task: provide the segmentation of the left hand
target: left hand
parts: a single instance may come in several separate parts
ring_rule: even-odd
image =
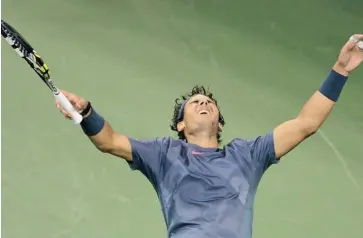
[[[343,47],[340,52],[340,54],[337,61],[335,66],[336,70],[345,75],[347,75],[355,70],[363,61],[363,49],[361,49],[357,46],[357,42],[359,41],[363,41],[363,34],[354,34],[349,40]]]

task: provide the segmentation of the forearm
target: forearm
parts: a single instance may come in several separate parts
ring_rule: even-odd
[[[305,130],[309,133],[315,132],[323,123],[329,115],[337,101],[344,86],[347,79],[348,73],[336,63],[333,68],[333,72],[331,72],[327,78],[323,83],[319,90],[317,90],[305,104],[299,114],[298,119],[302,121]]]
[[[90,140],[95,146],[98,149],[103,152],[105,152],[109,151],[112,146],[112,143],[115,132],[107,121],[104,121],[104,124],[101,130],[101,131],[94,135],[88,135],[86,134]],[[84,129],[84,127],[81,128]]]
[[[301,123],[302,129],[308,134],[313,133],[318,130],[325,120],[329,115],[333,108],[336,102],[330,100],[325,96],[318,90],[311,97],[305,104],[299,114],[297,118]]]
[[[108,122],[91,107],[90,110],[86,115],[81,123],[82,130],[88,137],[98,150],[102,151],[102,152],[111,154],[131,161],[132,160],[130,143],[127,137],[116,132],[112,128]]]

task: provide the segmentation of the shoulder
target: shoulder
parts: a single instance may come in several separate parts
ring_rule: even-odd
[[[273,163],[277,163],[279,160],[276,156],[274,145],[274,142],[273,131],[269,131],[268,133],[258,136],[252,139],[234,139],[231,143],[232,148],[233,146],[237,148],[241,151],[248,151],[256,161],[260,161],[264,165],[268,166]]]
[[[134,166],[133,167],[141,169],[146,166],[151,167],[158,167],[158,163],[160,163],[165,157],[174,141],[176,141],[170,137],[163,137],[147,138],[137,139],[129,137],[129,139],[131,146],[132,158]]]
[[[235,138],[229,142],[226,146],[228,148],[235,149],[241,151],[249,151],[253,153],[260,150],[266,150],[268,151],[274,148],[273,132],[272,131],[268,132],[268,133],[254,137],[255,138]]]
[[[247,149],[249,144],[250,144],[250,140],[249,139],[241,138],[236,138],[232,139],[228,144],[225,145],[226,149],[239,149],[237,150],[243,149]]]
[[[232,146],[243,146],[252,147],[257,144],[263,142],[273,142],[273,131],[271,131],[265,134],[250,138],[235,138],[228,143],[227,145]]]
[[[162,144],[169,143],[174,139],[170,137],[163,137],[145,138],[136,138],[128,137],[129,140],[134,143],[144,143],[151,144],[149,143],[158,144]]]
[[[129,137],[128,139],[129,139],[131,146],[133,150],[138,149],[146,148],[151,149],[166,149],[173,145],[175,145],[179,143],[181,144],[182,142],[171,137],[162,137],[146,138],[138,139]]]

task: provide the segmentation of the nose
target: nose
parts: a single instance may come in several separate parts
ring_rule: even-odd
[[[202,105],[200,106],[204,105],[208,105],[208,100],[200,100],[199,105]]]

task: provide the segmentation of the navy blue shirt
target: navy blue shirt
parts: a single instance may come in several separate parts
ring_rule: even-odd
[[[137,140],[129,138],[132,148],[133,162],[129,164],[133,170],[138,170],[146,176],[156,190],[162,209],[168,232],[168,238],[252,238],[253,207],[257,186],[263,174],[270,165],[278,162],[274,149],[273,134],[270,132],[265,135],[250,140],[235,138],[221,149],[204,148],[168,137],[148,140]]]

